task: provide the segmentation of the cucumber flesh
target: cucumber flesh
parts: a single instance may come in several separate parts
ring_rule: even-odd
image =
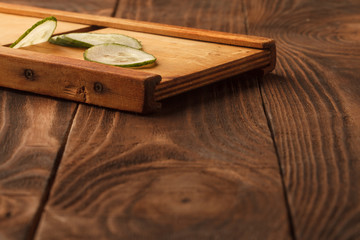
[[[147,65],[154,63],[157,60],[154,56],[143,51],[126,46],[114,43],[108,43],[104,44],[96,45],[88,49],[84,53],[84,59],[90,61],[116,66],[123,67],[137,67]]]
[[[48,41],[49,39],[52,35],[57,25],[57,21],[55,17],[50,17],[43,19],[36,23],[17,39],[10,47],[13,48],[18,48],[32,45]]]
[[[142,47],[141,43],[136,39],[122,34],[104,33],[70,33],[68,34],[64,34],[63,38],[66,42],[71,43],[72,46],[77,47],[88,48],[97,45],[107,43],[115,43],[123,45],[137,49],[141,49]]]

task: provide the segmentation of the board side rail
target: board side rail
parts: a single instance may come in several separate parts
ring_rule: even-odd
[[[160,109],[161,105],[155,101],[154,94],[156,85],[161,81],[161,76],[129,69],[115,67],[82,60],[33,52],[26,50],[4,47],[0,47],[0,86],[13,89],[59,98],[120,110],[141,113],[151,112]]]

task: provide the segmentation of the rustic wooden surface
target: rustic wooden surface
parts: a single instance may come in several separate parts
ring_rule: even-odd
[[[276,72],[264,77],[254,73],[236,77],[225,83],[218,83],[163,101],[164,111],[148,116],[142,116],[0,89],[0,239],[331,239],[360,239],[360,134],[359,83],[360,41],[359,16],[360,2],[356,0],[337,1],[283,0],[270,1],[202,0],[197,1],[153,0],[121,0],[118,5],[104,2],[95,9],[78,0],[58,3],[38,0],[25,3],[32,5],[49,4],[54,8],[111,15],[128,18],[238,33],[245,33],[273,38],[277,41],[278,57]],[[116,10],[110,10],[110,6],[117,6]]]
[[[359,82],[360,44],[360,1],[355,0],[339,1],[323,1],[296,0],[292,1],[247,1],[246,6],[247,11],[248,33],[268,36],[276,39],[278,48],[278,66],[276,72],[261,80],[261,90],[281,166],[287,193],[290,213],[294,228],[294,238],[299,239],[360,239],[360,86]]]
[[[75,12],[86,13],[97,15],[107,16],[111,16],[115,15],[118,4],[118,0],[103,0],[100,2],[97,0],[72,0],[74,1],[67,0],[61,2],[57,0],[3,0],[0,2],[15,4],[19,4],[29,6],[39,7],[60,10]]]
[[[60,161],[77,104],[33,95],[2,88],[0,88],[0,199],[0,239],[32,239],[35,233],[54,177],[58,165]],[[56,1],[52,1],[54,5],[42,5],[50,3],[49,1],[39,1],[35,3],[45,7],[51,7],[56,8]],[[96,7],[101,14],[104,7],[106,1]],[[76,9],[82,9],[84,4],[76,3]],[[21,3],[25,1],[10,1],[10,3]],[[115,5],[115,1],[107,1],[111,3]],[[73,7],[67,10],[75,10]],[[31,1],[26,4],[33,4]]]

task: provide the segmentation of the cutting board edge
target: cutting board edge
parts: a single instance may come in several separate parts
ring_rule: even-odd
[[[83,103],[121,110],[140,113],[146,113],[160,109],[160,103],[156,102],[154,97],[155,87],[161,80],[161,76],[154,74],[146,73],[130,69],[126,69],[72,58],[57,56],[20,49],[14,49],[6,47],[0,47],[0,86],[4,87],[73,101]]]

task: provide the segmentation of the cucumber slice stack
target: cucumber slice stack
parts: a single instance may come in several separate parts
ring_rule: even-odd
[[[138,67],[153,64],[157,59],[152,55],[142,51],[142,44],[136,39],[122,34],[104,33],[70,33],[68,34],[64,34],[52,37],[49,41],[51,43],[69,47],[88,48],[84,53],[84,60],[95,62],[122,67]]]
[[[152,55],[145,52],[141,50],[115,43],[106,43],[104,44],[96,45],[88,49],[84,53],[84,59],[90,61],[116,66],[123,67],[137,67],[151,64],[155,62],[156,58]]]
[[[86,33],[71,33],[59,35],[51,37],[57,25],[57,21],[55,17],[48,17],[36,23],[15,41],[10,47],[13,48],[19,48],[48,41],[51,43],[63,46],[83,48],[88,48],[84,53],[84,59],[89,61],[101,63],[109,65],[124,67],[136,67],[153,64],[157,59],[152,55],[142,51],[142,45],[137,39],[121,34]]]
[[[14,43],[9,46],[12,48],[18,48],[40,43],[48,41],[52,35],[57,25],[57,19],[54,17],[48,17],[36,23],[17,39]]]
[[[122,34],[90,33],[68,33],[70,34],[65,34],[58,36],[53,37],[50,42],[56,44],[76,47],[83,48],[88,48],[97,45],[107,43],[115,43],[120,44],[137,49],[141,49],[142,47],[141,43],[137,39]]]

